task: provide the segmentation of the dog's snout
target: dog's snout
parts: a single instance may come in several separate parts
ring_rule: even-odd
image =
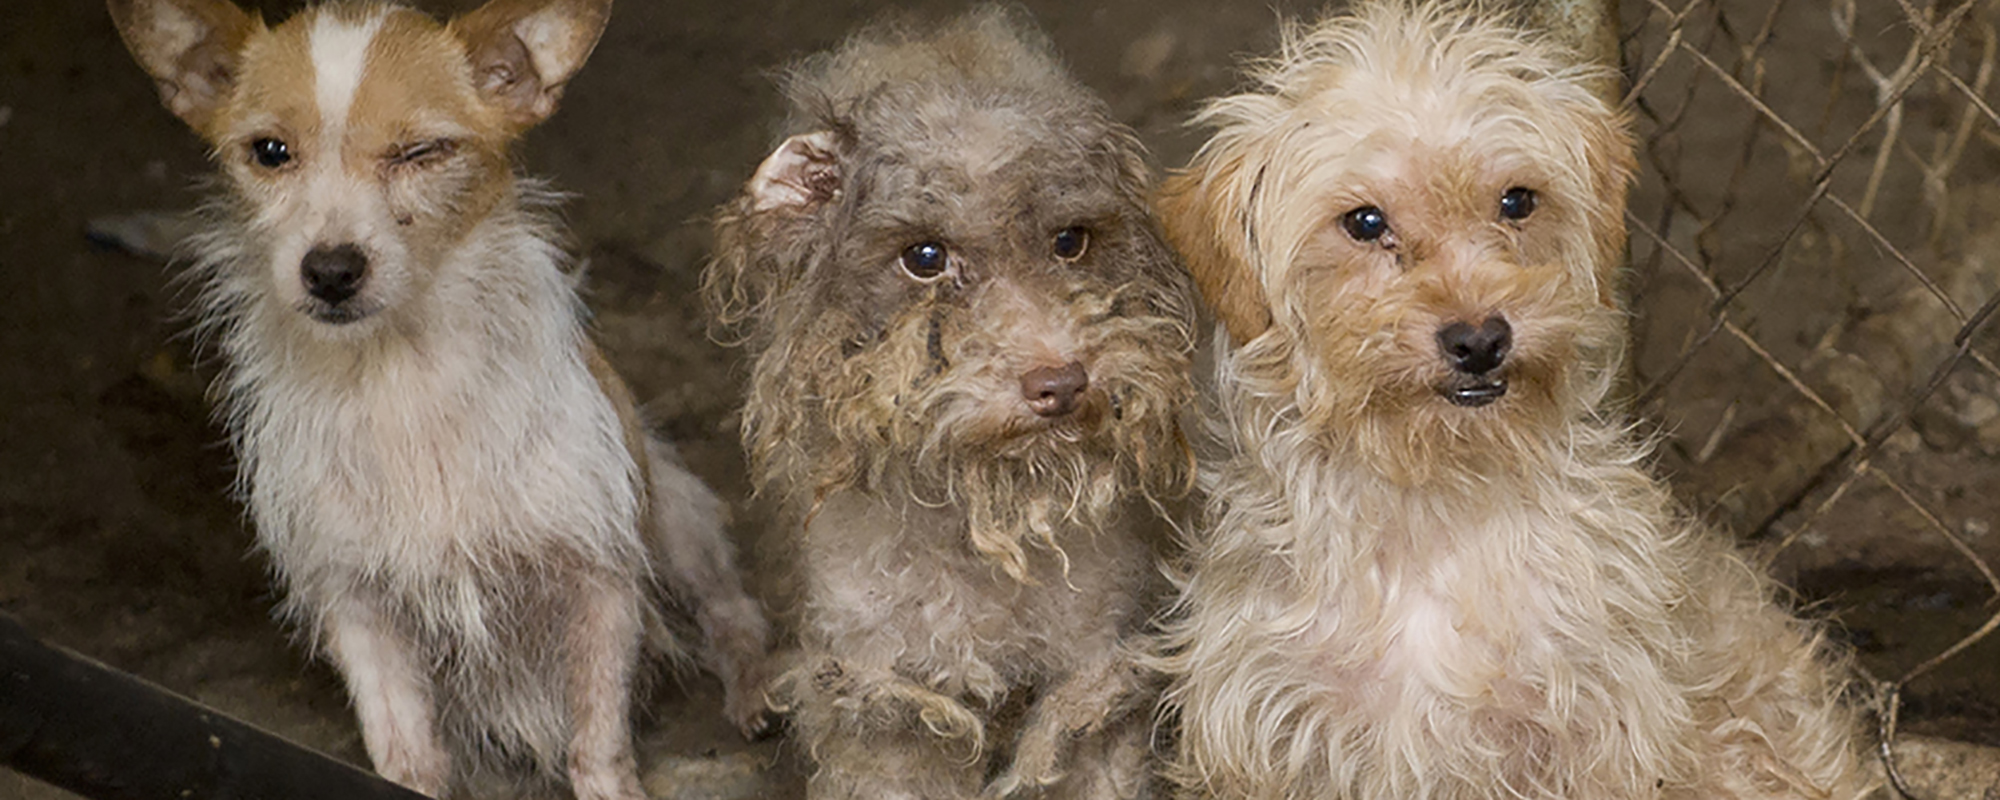
[[[1456,371],[1471,375],[1485,374],[1500,367],[1511,350],[1511,327],[1504,317],[1491,316],[1476,327],[1464,322],[1455,322],[1440,329],[1437,336],[1440,349],[1445,359]]]
[[[1080,362],[1072,361],[1060,367],[1040,367],[1025,373],[1021,379],[1022,394],[1030,408],[1040,416],[1053,418],[1070,414],[1081,404],[1081,399],[1089,384],[1088,373]]]
[[[355,244],[342,244],[334,247],[318,246],[308,252],[301,261],[301,275],[308,293],[319,300],[336,305],[345,301],[357,294],[365,276],[368,263],[366,255]]]

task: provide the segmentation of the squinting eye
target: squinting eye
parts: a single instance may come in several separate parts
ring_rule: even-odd
[[[399,146],[390,152],[388,160],[393,166],[412,165],[422,166],[437,162],[455,151],[456,143],[451,139],[434,139]]]
[[[901,253],[900,264],[907,273],[920,280],[929,280],[943,274],[948,266],[949,260],[948,249],[940,242],[921,242],[907,247]]]
[[[262,166],[268,168],[278,168],[291,160],[291,155],[285,142],[274,138],[258,138],[251,143],[251,149],[254,159]]]
[[[1355,240],[1363,242],[1373,242],[1381,238],[1390,229],[1386,217],[1380,208],[1373,206],[1365,206],[1348,211],[1341,219],[1344,230]]]
[[[1053,253],[1059,259],[1066,262],[1072,262],[1080,258],[1087,250],[1090,240],[1090,230],[1081,226],[1077,226],[1062,230],[1055,235],[1052,246]]]
[[[1501,216],[1506,219],[1517,221],[1525,219],[1536,210],[1538,203],[1538,196],[1533,190],[1522,187],[1512,187],[1503,194],[1500,204]]]

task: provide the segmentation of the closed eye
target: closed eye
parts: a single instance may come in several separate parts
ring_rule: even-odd
[[[385,158],[389,167],[417,167],[428,166],[439,162],[456,152],[457,142],[446,137],[396,145]]]

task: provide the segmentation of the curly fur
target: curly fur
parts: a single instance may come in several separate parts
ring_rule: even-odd
[[[758,351],[743,419],[744,438],[761,485],[784,496],[806,576],[802,662],[777,687],[820,764],[814,796],[969,797],[987,775],[996,709],[1029,697],[1026,722],[992,789],[1002,795],[1053,783],[1070,796],[1129,797],[1143,785],[1145,679],[1124,644],[1155,608],[1151,500],[1183,491],[1191,471],[1176,416],[1189,400],[1190,288],[1144,207],[1148,176],[1137,140],[1061,69],[1044,40],[1010,12],[986,7],[944,25],[883,24],[793,68],[785,85],[794,105],[793,133],[716,221],[718,251],[706,283],[716,313]],[[1023,400],[1023,375],[1071,361],[1087,369],[1088,387],[1072,414],[1039,418]],[[950,248],[949,270],[923,279],[898,266],[904,248],[931,240]],[[1089,245],[1071,264],[1051,253],[1052,236],[1080,225]]]
[[[1839,704],[1845,666],[1816,629],[1779,609],[1775,585],[1744,562],[1722,538],[1681,514],[1643,465],[1650,445],[1610,418],[1605,399],[1622,354],[1622,320],[1609,288],[1622,261],[1624,196],[1634,161],[1623,121],[1583,88],[1593,74],[1550,43],[1508,26],[1488,7],[1386,1],[1287,32],[1280,56],[1255,68],[1253,90],[1213,102],[1200,118],[1218,133],[1161,191],[1167,229],[1235,343],[1220,354],[1218,383],[1231,452],[1212,480],[1209,519],[1193,548],[1164,662],[1180,749],[1170,772],[1187,797],[1497,798],[1847,798],[1861,795],[1850,712]],[[1444,325],[1495,316],[1513,325],[1503,398],[1466,408],[1445,399],[1456,383],[1436,338]],[[1347,233],[1342,215],[1368,205],[1383,209],[1390,233],[1370,242]],[[1518,222],[1500,215],[1500,196],[1517,185],[1536,191],[1539,207]]]

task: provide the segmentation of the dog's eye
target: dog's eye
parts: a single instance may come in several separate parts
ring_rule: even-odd
[[[1052,248],[1054,255],[1059,259],[1066,262],[1077,261],[1086,251],[1090,241],[1090,230],[1081,226],[1076,226],[1059,231],[1053,239]]]
[[[250,146],[251,152],[257,163],[266,168],[276,168],[288,163],[292,158],[287,144],[281,140],[267,137],[254,140]]]
[[[949,265],[949,252],[944,244],[936,242],[920,242],[906,247],[901,253],[900,264],[907,273],[920,280],[932,279],[944,273]]]
[[[423,166],[435,163],[454,152],[456,144],[453,140],[443,138],[399,145],[390,152],[387,159],[391,166]]]
[[[1501,216],[1506,219],[1516,221],[1525,219],[1536,210],[1538,203],[1538,196],[1533,190],[1522,187],[1512,187],[1503,194],[1500,203]]]
[[[1363,242],[1374,242],[1383,237],[1390,229],[1384,211],[1374,206],[1365,206],[1348,211],[1341,219],[1343,228],[1353,239]]]

